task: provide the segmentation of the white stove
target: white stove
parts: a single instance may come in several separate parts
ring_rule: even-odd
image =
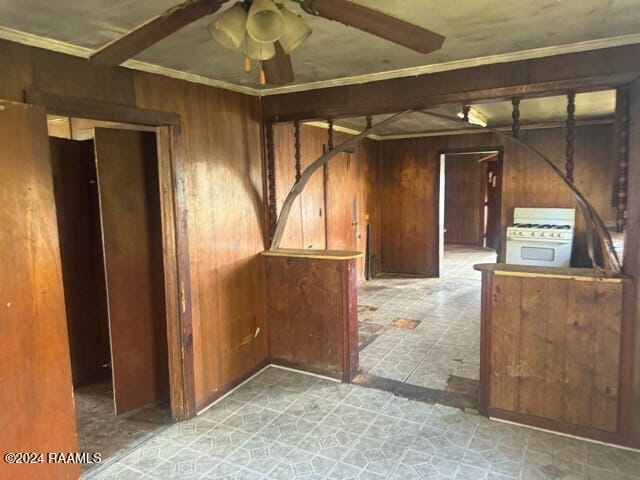
[[[570,263],[575,223],[575,209],[557,208],[514,208],[514,224],[507,228],[506,262],[511,264],[558,267],[569,267]]]

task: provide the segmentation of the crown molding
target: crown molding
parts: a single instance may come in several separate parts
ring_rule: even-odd
[[[415,76],[492,64],[518,61],[628,45],[640,43],[640,33],[609,37],[567,44],[453,61],[368,74],[286,86],[260,89],[236,84],[149,63],[136,60],[129,60],[122,64],[123,67],[206,85],[254,96],[264,96],[306,91],[332,87],[366,83],[397,78]],[[88,59],[94,50],[69,43],[20,31],[0,25],[0,39]]]

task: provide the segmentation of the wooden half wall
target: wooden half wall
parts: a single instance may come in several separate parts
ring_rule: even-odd
[[[357,297],[356,280],[356,259],[362,254],[347,251],[279,249],[265,252],[268,287],[269,338],[270,362],[296,368],[340,379],[344,382],[350,382],[358,367]]]

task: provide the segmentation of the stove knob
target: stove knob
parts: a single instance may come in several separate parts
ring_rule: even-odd
[[[540,235],[540,236],[544,237],[542,236],[545,236],[545,233],[543,232],[541,232]]]

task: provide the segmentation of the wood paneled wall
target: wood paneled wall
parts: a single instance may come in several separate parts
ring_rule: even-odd
[[[379,257],[380,224],[377,167],[378,143],[367,139],[359,143],[354,154],[341,154],[330,160],[324,169],[319,169],[313,176],[292,208],[282,242],[281,248],[304,248],[365,251],[366,239],[366,214],[370,215],[372,229],[371,250],[373,255]],[[274,140],[276,155],[276,176],[278,213],[295,180],[294,131],[293,124],[283,123],[274,126]],[[303,169],[323,154],[323,147],[328,141],[327,130],[303,124],[301,128],[301,163]],[[334,144],[338,145],[349,138],[348,134],[334,132]],[[357,260],[358,278],[364,277],[364,257]],[[358,225],[351,225],[355,220]]]
[[[416,139],[382,141],[380,148],[380,168],[382,211],[382,262],[384,271],[400,273],[417,273],[425,275],[438,275],[437,243],[437,192],[439,152],[480,147],[504,146],[502,208],[503,242],[504,246],[504,228],[513,222],[513,207],[523,206],[536,207],[577,207],[570,192],[547,166],[538,157],[492,133],[481,133]],[[611,196],[616,170],[616,162],[612,153],[613,125],[579,126],[576,130],[575,174],[576,184],[593,204],[606,222],[615,222],[615,210],[612,206]],[[521,139],[539,149],[563,169],[565,150],[565,128],[521,131]],[[588,266],[584,235],[584,224],[578,212],[575,266]]]
[[[196,399],[197,407],[201,408],[267,360],[266,295],[264,261],[258,254],[264,250],[261,123],[259,99],[215,88],[119,68],[92,68],[85,60],[0,40],[0,66],[6,74],[0,84],[0,98],[23,101],[23,90],[34,87],[49,93],[74,96],[124,105],[180,113],[182,127],[175,146],[174,159],[177,171],[175,190],[183,192],[188,230]]]
[[[175,148],[175,159],[186,196],[190,260],[196,397],[198,407],[203,407],[237,380],[267,359],[265,277],[263,260],[258,254],[264,249],[263,234],[262,157],[259,106],[257,99],[227,91],[143,73],[134,73],[136,101],[139,107],[180,113],[182,122],[182,133]]]
[[[621,352],[621,341],[623,330],[623,298],[624,280],[604,281],[594,278],[548,278],[495,273],[482,287],[492,292],[484,297],[491,303],[483,306],[483,345],[487,345],[485,352],[489,374],[485,379],[489,384],[489,412],[493,415],[519,421],[506,412],[522,415],[521,421],[544,426],[544,421],[551,421],[550,426],[569,432],[598,437],[597,432],[619,432],[619,415]],[[572,426],[583,427],[589,430],[571,430]]]

